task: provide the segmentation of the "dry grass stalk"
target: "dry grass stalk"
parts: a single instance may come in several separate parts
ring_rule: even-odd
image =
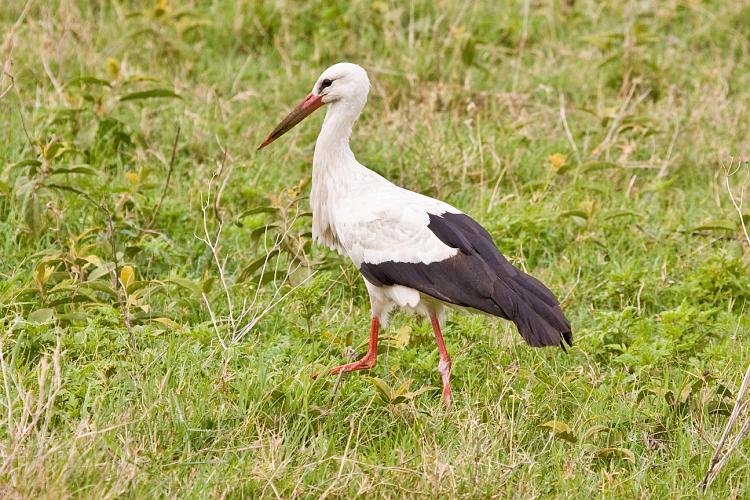
[[[4,347],[0,338],[0,369],[2,373],[3,397],[6,413],[5,417],[8,439],[1,442],[0,478],[8,473],[10,488],[17,482],[14,465],[18,456],[31,447],[36,447],[36,459],[35,468],[41,469],[43,465],[54,405],[62,385],[61,380],[61,344],[58,336],[55,348],[51,355],[43,357],[39,363],[36,387],[27,387],[15,371],[12,363],[8,362],[3,355]],[[31,452],[25,454],[31,457]],[[29,468],[27,463],[24,467]]]
[[[218,319],[206,293],[202,293],[202,300],[209,313],[215,333],[222,348],[227,349],[228,345],[227,338],[222,332],[221,324],[229,324],[229,343],[233,344],[242,340],[256,325],[259,321],[292,293],[315,275],[314,271],[301,281],[282,293],[292,277],[302,266],[300,255],[302,248],[297,246],[292,261],[297,263],[283,269],[281,259],[275,259],[275,265],[271,266],[272,257],[290,245],[285,245],[293,226],[300,214],[299,207],[296,207],[293,216],[285,219],[283,231],[274,238],[270,246],[267,241],[268,225],[262,238],[265,258],[259,270],[260,276],[250,301],[245,297],[240,308],[233,297],[232,286],[227,277],[226,258],[221,256],[221,239],[224,221],[220,208],[222,193],[231,175],[231,170],[222,180],[222,173],[226,158],[226,152],[224,159],[209,181],[208,188],[205,199],[201,195],[201,205],[203,234],[195,237],[208,247],[211,252],[213,264],[219,277],[228,314],[225,318]],[[263,284],[269,273],[274,273],[270,281],[273,291],[269,297],[265,297]],[[217,228],[212,233],[210,227],[211,211],[217,222]],[[218,183],[219,189],[214,188]]]
[[[750,406],[750,398],[745,397],[750,386],[750,364],[746,371],[740,388],[737,394],[735,403],[720,440],[715,449],[705,476],[698,486],[700,494],[706,491],[718,476],[732,453],[737,447],[750,429],[750,415],[747,410]],[[737,197],[731,187],[730,178],[737,173],[741,167],[737,165],[734,169],[734,158],[730,158],[730,163],[725,168],[725,185],[731,201],[738,214],[746,243],[750,246],[750,236],[743,215],[742,208],[747,182],[750,177],[750,168],[748,168]],[[735,427],[741,415],[745,419],[727,447],[727,445],[731,431]]]

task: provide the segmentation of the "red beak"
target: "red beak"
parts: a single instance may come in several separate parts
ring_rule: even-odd
[[[305,99],[286,116],[268,136],[258,148],[260,150],[283,135],[324,104],[322,101],[322,96],[315,95],[311,92]]]

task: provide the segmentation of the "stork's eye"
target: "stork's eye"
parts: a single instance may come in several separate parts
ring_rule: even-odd
[[[320,91],[332,85],[332,80],[328,79],[324,79],[321,83],[320,87]]]

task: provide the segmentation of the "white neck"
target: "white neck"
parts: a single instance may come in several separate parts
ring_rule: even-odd
[[[313,237],[331,247],[340,249],[335,229],[336,202],[359,183],[370,171],[358,163],[349,145],[349,140],[353,127],[365,103],[342,101],[331,102],[316,143],[313,161],[312,187],[310,199],[313,216]]]
[[[349,139],[351,135],[353,126],[359,116],[362,107],[344,101],[330,103],[320,132],[316,142],[313,166],[318,169],[322,167],[328,170],[341,166],[343,159],[355,159],[349,145]]]

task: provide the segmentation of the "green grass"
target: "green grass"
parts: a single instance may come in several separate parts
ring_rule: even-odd
[[[0,489],[4,497],[306,497],[329,496],[678,497],[695,495],[750,359],[748,250],[725,186],[725,166],[734,158],[730,183],[738,194],[750,164],[750,5],[745,1],[449,1],[179,2],[35,1],[10,0],[0,3],[0,113],[0,369]],[[323,68],[344,59],[369,70],[373,93],[352,138],[358,160],[402,186],[444,199],[483,222],[507,257],[544,281],[557,293],[574,328],[575,347],[568,352],[527,348],[511,324],[485,316],[452,314],[444,330],[454,364],[455,409],[447,415],[440,402],[437,352],[428,322],[398,313],[385,337],[376,369],[337,380],[310,376],[366,348],[370,306],[358,271],[344,258],[311,243],[307,199],[313,144],[323,115],[316,115],[260,154],[254,149],[282,116],[306,94]],[[716,498],[745,498],[750,488],[746,441],[709,491]],[[211,238],[223,220],[218,252],[235,319],[246,299],[250,313],[233,327],[222,279],[204,237],[202,206]],[[244,336],[237,331],[263,313]]]

